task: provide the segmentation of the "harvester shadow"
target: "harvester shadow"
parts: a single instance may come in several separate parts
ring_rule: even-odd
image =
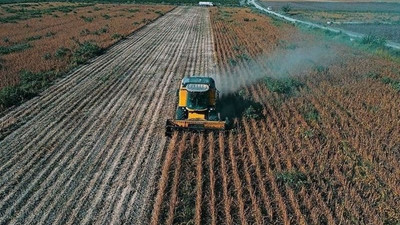
[[[231,121],[236,119],[240,120],[243,117],[258,119],[263,118],[262,109],[262,105],[259,103],[252,100],[248,98],[245,98],[241,95],[237,93],[230,94],[226,94],[221,96],[218,102],[218,110],[220,113],[222,119],[227,118]]]

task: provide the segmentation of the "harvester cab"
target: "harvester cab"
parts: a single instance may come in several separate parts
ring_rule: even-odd
[[[218,97],[218,92],[215,85],[215,81],[210,77],[204,77],[195,76],[191,77],[187,77],[183,78],[178,91],[178,106],[176,111],[175,120],[168,119],[166,123],[166,135],[170,136],[173,131],[196,131],[219,130],[225,130],[226,126],[225,121],[221,121],[220,116],[216,109]]]

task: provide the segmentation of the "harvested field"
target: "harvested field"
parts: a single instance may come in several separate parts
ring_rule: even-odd
[[[33,3],[31,4],[12,4],[0,6],[0,89],[6,86],[14,85],[19,83],[21,71],[29,71],[35,73],[49,71],[66,71],[73,64],[79,64],[76,54],[77,49],[87,40],[102,48],[107,48],[129,34],[154,20],[172,9],[172,6],[140,5],[60,3]]]
[[[2,134],[13,131],[0,142],[0,183],[0,224],[15,223],[22,224],[53,223],[57,224],[74,223],[102,223],[129,222],[133,224],[142,224],[149,206],[153,188],[157,182],[155,175],[160,164],[164,149],[168,144],[164,134],[164,125],[167,118],[173,115],[175,108],[175,90],[183,76],[187,76],[194,73],[207,75],[212,73],[214,67],[212,38],[207,9],[179,7],[135,34],[126,38],[90,63],[79,68],[38,97],[22,105],[2,118],[0,124]]]
[[[106,53],[74,71],[40,96],[20,106],[0,119],[0,175],[0,223],[97,223],[166,224],[354,224],[395,224],[400,222],[400,149],[400,88],[400,65],[396,62],[332,42],[321,36],[302,33],[293,26],[253,12],[245,8],[218,8],[178,7],[148,26],[109,49]],[[174,133],[170,139],[163,137],[165,120],[173,117],[177,101],[175,92],[181,78],[194,74],[214,76],[221,91],[220,103],[227,109],[223,112],[234,120],[235,128],[227,132],[213,133]],[[300,54],[307,62],[295,60],[288,68],[287,61]],[[321,54],[314,54],[315,46],[323,50]],[[274,65],[272,59],[276,60],[279,68]],[[286,56],[282,61],[277,55]]]

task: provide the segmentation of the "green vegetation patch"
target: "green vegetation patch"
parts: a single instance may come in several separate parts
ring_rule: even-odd
[[[140,11],[140,9],[128,9],[127,11],[131,13],[135,13]]]
[[[389,85],[395,90],[399,92],[400,92],[400,80],[396,80],[388,77],[384,77],[380,79],[382,80],[381,81],[385,84],[388,84]]]
[[[80,18],[84,20],[84,21],[89,23],[93,22],[94,18],[93,17],[89,17],[81,16]]]
[[[263,118],[262,107],[262,105],[258,103],[259,104],[255,103],[256,104],[251,104],[243,113],[244,117],[248,118],[249,119],[259,119]]]
[[[314,68],[315,71],[320,74],[328,73],[329,69],[328,67],[320,65],[315,65]]]
[[[250,56],[246,55],[248,54],[243,53],[238,55],[237,56],[238,59],[243,61],[247,61],[251,59]]]
[[[49,87],[56,78],[63,75],[65,73],[61,72],[50,71],[34,73],[29,71],[21,71],[20,76],[20,81],[18,85],[5,87],[0,90],[0,105],[6,108],[9,107],[20,104],[24,101],[36,96],[46,88]],[[78,43],[78,47],[72,54],[72,63],[76,65],[82,64],[86,62],[91,58],[95,56],[100,55],[103,51],[103,49],[97,45],[91,42],[87,41],[83,43]],[[7,54],[18,50],[19,51],[27,48],[28,44],[24,44],[13,48],[9,47],[10,48],[1,47],[0,50],[1,54]],[[54,56],[58,58],[62,58],[71,53],[71,50],[66,48],[60,47],[56,52]],[[44,58],[49,60],[52,56],[48,53],[45,53]]]
[[[57,33],[53,32],[49,31],[51,32],[47,32],[45,36],[47,37],[51,37],[55,35]]]
[[[25,50],[32,47],[32,45],[28,43],[19,43],[21,44],[17,44],[9,46],[0,46],[0,55],[9,54],[15,52],[17,52]]]
[[[370,47],[379,48],[385,47],[386,43],[387,42],[385,38],[381,38],[373,35],[367,35],[363,37],[360,42],[362,44],[370,46]]]
[[[111,18],[112,17],[107,14],[103,14],[102,17],[107,20]]]
[[[4,64],[5,60],[1,58],[0,59],[0,69],[1,69],[5,68]]]
[[[90,30],[86,29],[81,30],[80,34],[81,36],[94,35],[102,35],[100,34],[108,33],[109,31],[108,25],[105,26],[99,29],[92,32]]]
[[[20,74],[20,82],[18,85],[5,87],[0,90],[0,105],[5,106],[3,107],[8,107],[19,104],[25,100],[36,96],[43,90],[50,85],[57,75],[54,71],[45,72],[37,73],[33,73],[29,71],[22,71]]]
[[[46,53],[43,55],[43,59],[48,60],[52,58],[51,54],[50,53]]]
[[[286,5],[281,7],[281,10],[285,13],[289,13],[292,9],[290,5],[288,4]]]
[[[103,49],[96,44],[92,42],[88,41],[83,42],[85,43],[78,43],[78,47],[73,53],[72,60],[74,64],[82,64],[86,63],[89,59],[95,56],[102,54],[103,50]]]
[[[292,95],[298,88],[303,86],[304,84],[297,80],[293,78],[289,77],[282,78],[278,78],[266,77],[264,80],[267,87],[270,91],[282,94]]]
[[[122,37],[122,35],[117,33],[115,33],[110,37],[113,39],[121,39]]]
[[[291,171],[287,171],[277,172],[276,171],[275,176],[278,182],[288,185],[293,188],[297,189],[301,187],[309,184],[306,174],[305,174],[299,171],[293,170]]]
[[[317,123],[321,121],[321,117],[317,109],[310,103],[306,104],[304,104],[303,107],[300,108],[300,111],[304,118],[308,123],[312,123],[317,122]]]
[[[311,122],[313,121],[318,122],[321,120],[320,117],[319,112],[314,108],[309,109],[304,114],[304,119],[305,117],[306,121]]]
[[[70,49],[63,47],[61,47],[57,49],[54,55],[55,57],[60,59],[65,57],[70,51]]]
[[[238,62],[234,59],[233,58],[229,58],[228,61],[230,65],[235,66],[236,66]]]
[[[109,31],[109,29],[107,25],[106,26],[97,30],[93,32],[93,34],[98,35],[105,34],[103,33],[108,33]]]
[[[42,9],[35,9],[33,8],[29,9],[25,7],[15,8],[16,7],[13,8],[9,6],[2,6],[2,9],[11,14],[14,14],[5,17],[1,17],[0,20],[1,23],[17,23],[18,21],[25,20],[33,18],[39,18],[43,16],[44,15],[54,15],[51,13],[60,12],[67,13],[71,12],[75,9],[81,7],[85,7],[95,5],[93,4],[89,4],[79,3],[81,4],[72,5],[68,5],[53,7]],[[7,3],[16,2],[24,2],[22,1],[10,1]]]
[[[364,76],[364,77],[372,79],[381,81],[381,82],[390,86],[395,90],[399,92],[400,92],[400,81],[399,79],[395,79],[388,77],[383,77],[378,73],[374,72],[370,72],[365,75]]]
[[[40,35],[37,35],[29,37],[28,36],[27,41],[32,41],[41,39],[43,37]]]
[[[156,12],[155,10],[155,13],[161,15],[159,16],[163,16],[165,13],[161,11],[157,10]]]

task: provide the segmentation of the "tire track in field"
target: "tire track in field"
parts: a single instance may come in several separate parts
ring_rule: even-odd
[[[215,64],[208,57],[214,53],[207,9],[179,7],[153,23],[109,49],[106,53],[74,71],[40,96],[18,107],[0,119],[0,133],[14,126],[18,127],[0,142],[1,179],[0,184],[0,224],[13,223],[117,223],[131,221],[142,222],[150,219],[142,217],[149,215],[150,199],[152,195],[157,172],[161,165],[161,158],[168,145],[163,133],[164,121],[173,115],[175,105],[169,104],[175,100],[174,91],[183,75],[189,75],[193,73],[210,74]]]

